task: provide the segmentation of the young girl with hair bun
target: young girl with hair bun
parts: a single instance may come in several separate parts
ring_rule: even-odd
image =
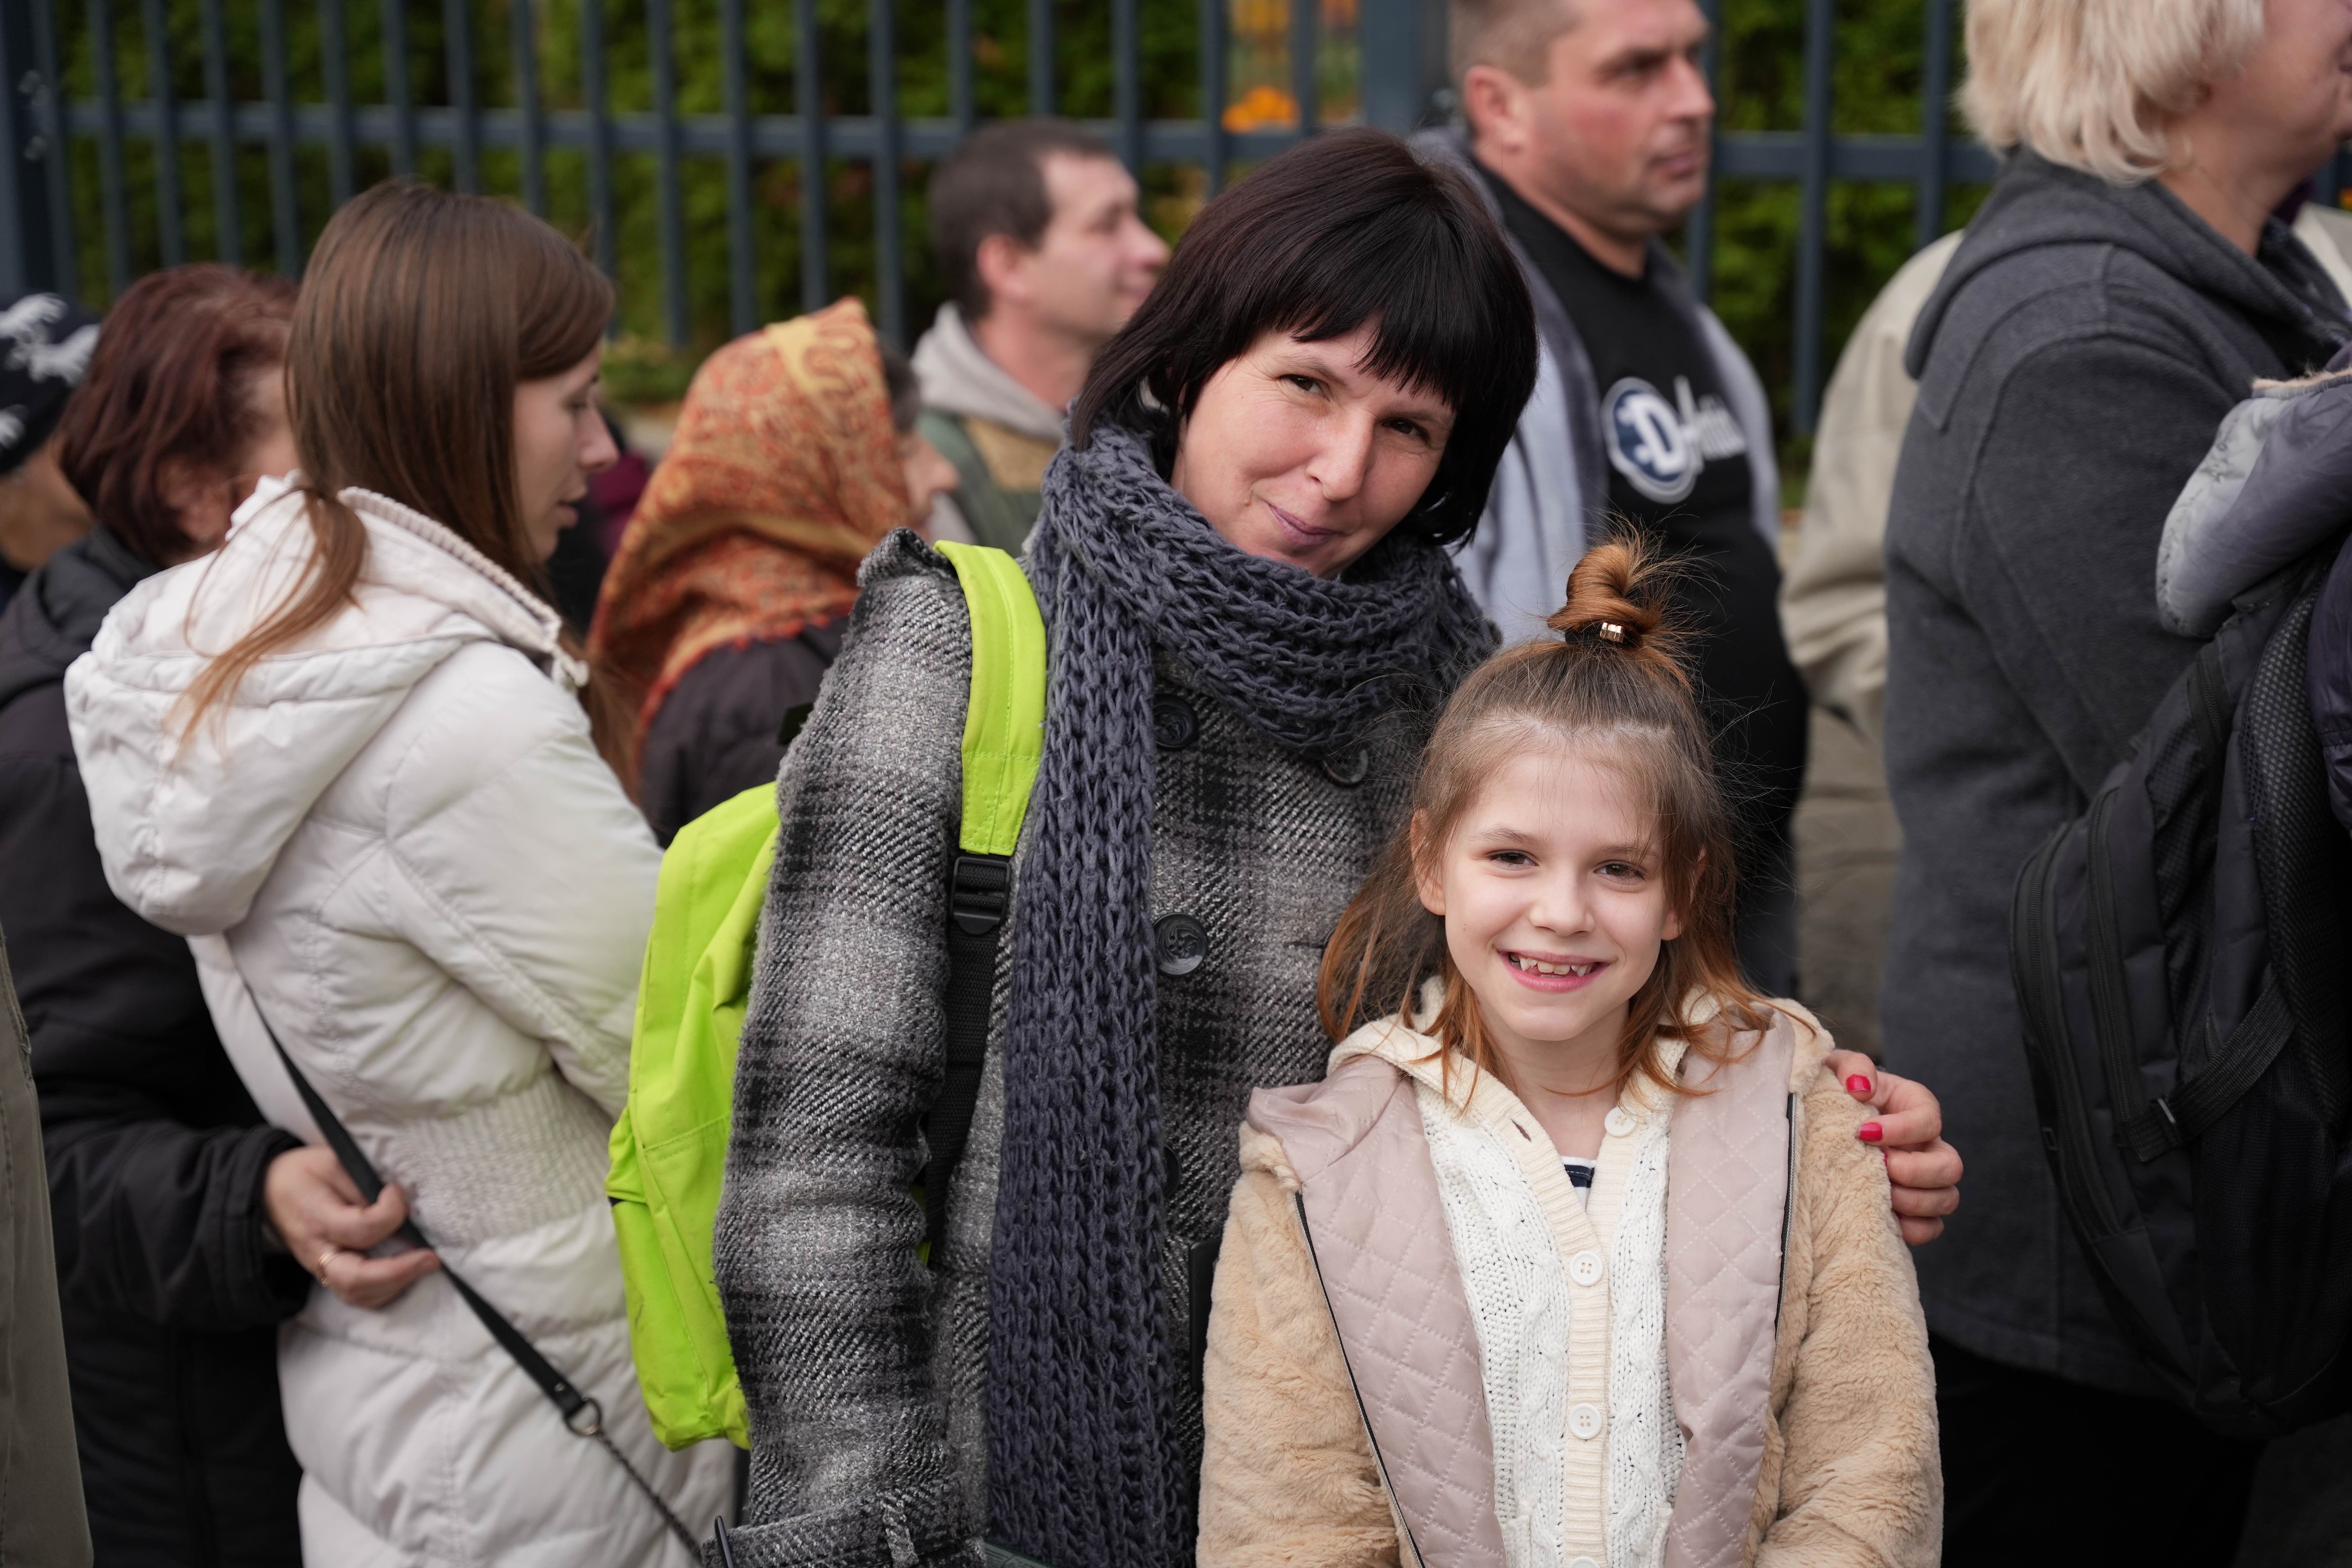
[[[1878,1154],[1854,1136],[1865,1112],[1822,1066],[1832,1042],[1801,1005],[1758,996],[1741,982],[1729,935],[1734,868],[1705,724],[1663,612],[1659,569],[1634,542],[1591,551],[1571,574],[1556,640],[1514,646],[1474,672],[1447,702],[1423,754],[1409,821],[1342,919],[1325,955],[1318,999],[1335,1047],[1324,1081],[1253,1095],[1208,1325],[1200,1563],[1581,1568],[1783,1563],[1930,1564],[1937,1559],[1942,1508],[1932,1372],[1916,1285]]]

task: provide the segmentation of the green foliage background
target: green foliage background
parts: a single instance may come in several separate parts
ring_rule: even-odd
[[[655,171],[651,155],[621,154],[613,168],[623,333],[607,376],[618,396],[652,402],[677,395],[698,360],[728,335],[729,297],[724,169],[718,156],[688,157],[682,183],[689,342],[676,351],[661,340],[664,312]],[[1789,438],[1798,193],[1787,183],[1727,180],[1718,184],[1714,303],[1774,390],[1791,476],[1801,473],[1805,446]],[[1840,133],[1918,131],[1924,0],[1838,0],[1833,122]],[[1724,0],[1718,118],[1726,132],[1801,127],[1803,0]],[[1826,365],[1880,285],[1911,251],[1915,220],[1910,186],[1838,184],[1830,198]],[[290,94],[297,103],[322,103],[320,5],[305,0],[235,0],[221,6],[227,41],[222,63],[232,98],[262,101],[261,5],[285,5]],[[764,314],[785,316],[800,309],[800,178],[792,161],[761,161],[753,174],[758,295]],[[117,81],[128,101],[151,95],[141,8],[118,0],[57,0],[68,96],[87,102],[98,95],[92,5],[106,3]],[[1199,113],[1198,0],[1149,0],[1142,5],[1144,112],[1150,118]],[[1098,0],[1055,0],[1057,110],[1078,116],[1108,116],[1112,106],[1108,8]],[[971,0],[977,110],[983,119],[1027,111],[1025,0]],[[874,297],[875,258],[870,168],[836,160],[828,175],[829,263],[834,290]],[[949,113],[944,0],[900,0],[897,13],[899,111],[913,119]],[[819,0],[821,74],[827,113],[868,112],[866,0]],[[754,112],[795,113],[793,9],[786,0],[750,0],[746,62]],[[680,110],[717,114],[722,108],[718,0],[670,0]],[[621,114],[652,108],[646,0],[583,0],[603,5],[610,107]],[[532,14],[541,100],[551,110],[580,108],[580,0],[538,0]],[[184,129],[179,159],[187,256],[204,259],[222,253],[208,119]],[[76,137],[69,153],[83,293],[97,303],[110,297],[98,145]],[[511,0],[478,0],[471,6],[475,99],[487,109],[515,102]],[[247,265],[270,267],[275,251],[265,150],[240,144],[233,160],[237,253]],[[412,101],[427,108],[450,102],[444,26],[452,5],[404,0]],[[923,163],[909,160],[902,182],[909,335],[921,330],[941,295],[924,241]],[[344,8],[351,90],[362,107],[387,101],[382,5],[363,0],[322,0]],[[136,137],[127,143],[128,266],[133,275],[160,264],[154,149]],[[206,96],[202,0],[159,0],[170,36],[171,89],[184,102]],[[545,160],[550,219],[583,235],[591,225],[584,153],[551,147]],[[1199,170],[1157,166],[1145,172],[1151,221],[1174,239],[1205,193]],[[303,145],[294,162],[304,252],[332,209],[326,148]],[[1320,63],[1328,102],[1351,98],[1352,43],[1343,33],[1328,39]],[[481,159],[481,189],[520,193],[520,154],[489,149]],[[355,174],[361,187],[394,172],[385,151],[362,148]],[[425,148],[416,173],[442,184],[454,176],[450,153]],[[1944,222],[1964,223],[1982,191],[1955,186]]]

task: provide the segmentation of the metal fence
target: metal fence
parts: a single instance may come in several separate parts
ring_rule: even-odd
[[[745,0],[697,0],[718,8],[724,111],[684,114],[677,103],[675,0],[642,0],[653,96],[650,110],[615,111],[607,82],[608,0],[440,0],[450,102],[417,102],[405,37],[411,0],[380,0],[386,89],[381,103],[353,100],[344,0],[315,0],[321,47],[318,80],[298,91],[287,67],[287,0],[230,0],[258,17],[264,100],[231,100],[223,0],[196,0],[206,96],[173,98],[170,0],[79,0],[96,96],[68,100],[63,89],[60,0],[0,0],[0,299],[79,279],[82,247],[99,245],[114,289],[131,274],[126,149],[142,141],[152,147],[160,259],[167,266],[188,258],[179,161],[183,143],[208,143],[221,258],[244,261],[235,161],[239,146],[266,150],[272,259],[281,273],[299,273],[304,229],[294,167],[298,145],[326,150],[331,202],[349,198],[360,149],[385,152],[396,174],[414,172],[421,149],[445,149],[457,187],[478,188],[486,149],[518,154],[520,199],[544,213],[549,149],[583,153],[599,263],[614,269],[614,157],[649,154],[654,163],[664,322],[674,342],[687,337],[686,247],[718,237],[688,235],[680,195],[688,159],[723,161],[730,320],[739,333],[758,325],[752,170],[756,159],[793,160],[799,168],[803,306],[828,301],[827,162],[870,166],[879,326],[894,342],[905,339],[906,252],[899,198],[905,163],[940,155],[976,123],[971,0],[944,0],[950,114],[907,119],[898,112],[898,0],[866,0],[870,114],[832,117],[822,110],[817,0],[793,0],[795,95],[791,112],[751,101],[745,64]],[[1920,244],[1939,233],[1950,184],[1990,179],[1993,163],[1980,146],[1947,135],[1955,0],[1919,0],[1925,38],[1921,132],[1914,137],[1832,134],[1832,0],[1805,0],[1802,130],[1719,135],[1717,176],[1793,182],[1801,213],[1794,297],[1793,409],[1800,430],[1810,430],[1822,382],[1828,199],[1833,181],[1913,185]],[[1265,157],[1317,130],[1318,5],[1291,0],[1289,49],[1297,117],[1284,130],[1226,130],[1227,0],[1090,0],[1108,6],[1114,114],[1091,124],[1132,168],[1173,163],[1198,166],[1213,194],[1234,166]],[[1402,132],[1444,116],[1443,0],[1361,0],[1357,34],[1362,119]],[[1200,115],[1190,120],[1145,119],[1141,105],[1141,20],[1145,4],[1197,7]],[[534,6],[579,5],[579,109],[543,105]],[[1056,0],[1027,0],[1030,113],[1055,111]],[[479,103],[473,52],[502,7],[514,66],[513,107]],[[101,189],[98,234],[78,233],[67,155],[71,142],[94,143]],[[158,94],[127,100],[116,79],[117,28],[137,26]],[[1713,277],[1716,224],[1712,192],[1685,235],[1691,274],[1704,296]],[[1742,0],[1700,0],[1712,20]]]

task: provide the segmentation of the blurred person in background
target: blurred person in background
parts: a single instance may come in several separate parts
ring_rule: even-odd
[[[1755,371],[1714,314],[1697,301],[1660,237],[1679,225],[1707,190],[1714,105],[1699,59],[1710,26],[1694,0],[1454,0],[1448,40],[1468,131],[1425,132],[1422,144],[1470,168],[1511,240],[1535,300],[1543,359],[1538,385],[1497,476],[1486,521],[1457,555],[1465,579],[1508,640],[1544,635],[1571,568],[1612,514],[1633,521],[1656,546],[1687,563],[1676,602],[1691,630],[1701,695],[1732,802],[1741,876],[1735,930],[1742,969],[1765,995],[1798,994],[1790,822],[1806,764],[1807,717],[1803,684],[1788,658],[1777,610],[1780,493],[1769,410]]]
[[[60,1315],[47,1188],[42,1161],[37,1090],[29,1071],[29,1046],[10,976],[5,931],[0,931],[0,1471],[7,1480],[6,1517],[0,1524],[0,1554],[28,1568],[87,1568],[92,1562],[91,1540],[82,1494]]]
[[[671,444],[639,504],[606,579],[589,656],[631,718],[635,795],[662,844],[690,820],[747,788],[773,784],[789,740],[786,720],[814,702],[856,596],[858,563],[893,529],[919,526],[957,475],[917,428],[920,395],[907,360],[880,344],[859,302],[852,299],[735,341],[707,359],[689,387]]]
[[[934,538],[971,540],[1018,553],[1035,521],[1045,468],[1062,445],[1065,414],[1098,352],[1138,310],[1169,258],[1169,247],[1140,217],[1139,185],[1107,144],[1067,121],[1038,120],[992,125],[963,140],[936,168],[927,191],[932,245],[951,296],[918,344],[912,360],[923,389],[923,433],[952,463],[959,477],[957,492],[936,509],[929,531]]]
[[[2224,416],[2259,378],[2289,378],[2325,363],[2352,332],[2336,287],[2275,212],[2352,131],[2352,6],[2332,0],[1970,0],[1966,109],[2006,168],[1920,313],[1906,360],[1918,386],[1887,521],[1885,756],[1903,837],[1882,1006],[1887,1061],[1943,1089],[1954,1139],[1969,1152],[1973,1217],[1917,1261],[1937,1364],[1949,1563],[2226,1562],[2238,1535],[2258,1445],[2224,1440],[2168,1402],[2105,1306],[2063,1215],[2044,1154],[2011,983],[2008,925],[2015,877],[2032,849],[2087,800],[2200,645],[2161,626],[2151,588],[2164,521]]]
[[[300,1561],[294,1498],[300,1475],[285,1439],[277,1374],[277,1326],[302,1308],[313,1282],[289,1249],[328,1226],[355,1248],[383,1239],[402,1214],[396,1196],[370,1215],[325,1158],[265,1121],[220,1047],[186,942],[143,921],[109,890],[68,725],[62,678],[118,601],[157,571],[215,549],[258,479],[295,466],[280,383],[293,286],[221,266],[197,265],[150,274],[126,291],[51,444],[60,473],[99,522],[49,556],[0,616],[0,926],[9,933],[40,1100],[81,1472],[100,1560],[135,1564],[292,1564]]]
[[[1888,281],[1850,334],[1822,399],[1801,519],[1782,589],[1781,612],[1790,649],[1815,702],[1850,725],[1875,755],[1883,740],[1886,657],[1885,537],[1896,467],[1917,389],[1904,360],[1916,322],[1964,237],[1958,230],[1917,251]],[[2306,247],[2341,294],[2352,300],[2352,214],[2298,195],[2290,200],[2293,235]]]
[[[33,292],[0,309],[0,607],[5,605],[26,577],[58,548],[89,531],[89,510],[58,469],[53,437],[69,395],[83,376],[100,334],[98,320],[56,294]]]
[[[694,1554],[614,1459],[617,1452],[670,1509],[705,1527],[732,1493],[729,1447],[667,1453],[650,1430],[631,1362],[619,1261],[604,1187],[610,1126],[625,1096],[632,1012],[658,871],[659,851],[596,744],[582,662],[537,584],[558,533],[614,449],[595,400],[611,284],[551,227],[504,203],[388,183],[346,204],[327,225],[307,269],[287,342],[285,386],[299,478],[263,483],[220,551],[134,587],[67,677],[67,710],[110,885],[142,916],[189,938],[220,1038],[261,1110],[281,1127],[311,1128],[287,1067],[294,1063],[385,1179],[399,1181],[434,1247],[375,1260],[331,1233],[293,1257],[322,1283],[279,1336],[278,1366],[306,1563],[318,1568],[458,1561],[686,1565]],[[436,1268],[444,1258],[599,1406],[614,1454],[580,1437]],[[383,1266],[395,1298],[365,1311],[351,1287]]]

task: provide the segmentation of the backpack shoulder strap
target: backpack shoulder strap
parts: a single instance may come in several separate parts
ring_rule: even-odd
[[[955,503],[982,547],[1019,548],[1035,520],[1034,498],[1020,498],[999,483],[962,419],[933,408],[921,414],[918,427],[958,472]]]
[[[924,1180],[927,1234],[935,1260],[942,1240],[948,1192],[975,1112],[985,1055],[997,955],[1010,894],[1010,866],[1042,755],[1046,665],[1045,634],[1034,595],[1018,563],[999,549],[951,542],[939,547],[955,567],[969,608],[972,637],[972,675],[962,745],[963,804],[946,914],[950,973],[945,1002],[945,1064],[941,1087],[925,1127],[930,1155]]]

